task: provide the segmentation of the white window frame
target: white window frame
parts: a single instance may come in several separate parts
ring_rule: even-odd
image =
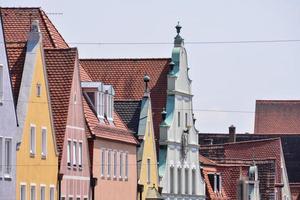
[[[47,156],[47,127],[42,127],[41,132],[41,140],[42,150],[41,154],[42,158],[46,158]],[[45,133],[45,137],[44,135]]]
[[[179,167],[177,169],[177,192],[178,194],[182,194],[182,169],[183,168]]]
[[[3,147],[4,145],[3,144],[4,138],[0,136],[0,179],[2,177],[3,171],[3,165],[4,167],[3,162],[3,158],[4,152],[5,152]]]
[[[119,152],[119,166],[120,164],[119,171],[119,179],[121,180],[123,177],[123,152]]]
[[[117,162],[118,164],[118,160],[117,157],[118,159],[117,152],[118,151],[114,151],[113,156],[113,177],[116,178],[117,176],[117,164],[118,166]]]
[[[129,176],[129,163],[127,162],[129,162],[128,158],[129,160],[128,156],[128,152],[125,152],[125,180],[128,180]]]
[[[100,154],[101,158],[100,157],[101,161],[101,177],[104,177],[105,173],[105,152],[106,150],[105,149],[101,149],[101,156]]]
[[[173,194],[175,193],[175,167],[174,166],[170,166],[170,173],[169,171],[170,175],[170,183],[169,181],[170,185],[170,193]]]
[[[46,185],[44,184],[40,184],[40,200],[46,200]],[[42,190],[44,187],[44,196],[43,197],[45,198],[42,198]]]
[[[4,88],[4,67],[1,63],[0,66],[0,102],[1,104],[3,100]]]
[[[197,177],[196,173],[196,169],[192,169],[192,173],[191,171],[192,175],[192,195],[196,194],[196,187],[197,189],[196,185],[197,187],[196,175]]]
[[[185,174],[184,172],[185,180],[185,194],[189,194],[189,168],[185,168]]]
[[[82,165],[83,157],[82,158],[83,152],[82,153],[83,147],[83,141],[79,140],[81,141],[78,141],[78,165],[80,169],[82,169]]]
[[[110,178],[111,176],[111,151],[113,150],[109,149],[107,151],[107,177]]]
[[[30,186],[30,200],[37,200],[36,195],[37,197],[36,192],[37,194],[37,188],[35,183],[31,183]],[[32,188],[34,188],[34,199],[32,196]]]
[[[178,127],[182,126],[181,125],[181,114],[179,110],[177,116],[178,120],[177,118],[178,123]]]
[[[55,185],[51,184],[49,188],[49,200],[55,200],[56,199],[55,196],[56,198],[55,193]],[[51,196],[51,191],[53,191],[53,196]],[[54,198],[51,198],[52,197]]]
[[[81,200],[81,196],[80,195],[76,195],[76,200]]]
[[[13,141],[11,137],[8,137],[4,138],[4,164],[3,162],[4,166],[4,170],[3,173],[4,174],[4,178],[11,178],[12,168],[12,151]],[[10,163],[7,163],[7,159],[6,155],[7,157],[6,141],[9,141],[10,147],[9,145],[8,156],[8,162]]]
[[[71,154],[72,150],[72,142],[69,138],[67,141],[67,164],[68,168],[71,168],[72,162],[72,158],[71,160],[72,156]]]
[[[34,124],[30,124],[30,156],[35,156],[36,152],[36,125]],[[31,131],[34,130],[34,132]],[[34,133],[33,135],[31,134]]]
[[[72,151],[73,155],[72,162],[73,167],[76,167],[77,165],[77,140],[73,140]]]
[[[26,199],[27,195],[26,193],[27,193],[26,189],[27,191],[27,184],[22,182],[21,184],[20,182],[20,195],[19,193],[20,197],[20,200],[26,200],[27,198]],[[22,199],[22,187],[24,187],[24,199]]]

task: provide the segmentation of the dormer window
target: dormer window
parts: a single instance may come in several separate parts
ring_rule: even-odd
[[[92,103],[93,106],[96,107],[96,92],[86,92],[87,96],[89,97],[90,103]]]
[[[88,101],[92,106],[97,114],[98,119],[101,121],[105,118],[110,122],[108,123],[113,123],[113,102],[114,90],[112,86],[110,85],[104,85],[103,83],[99,82],[82,82],[82,87],[85,95],[88,100]]]
[[[219,174],[208,174],[209,181],[211,186],[215,193],[219,193],[217,192],[221,193],[221,175]]]

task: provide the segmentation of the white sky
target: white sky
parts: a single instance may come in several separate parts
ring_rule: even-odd
[[[174,0],[150,0],[146,1],[140,0],[78,1],[70,0],[1,0],[0,6],[27,6],[42,7],[46,12],[55,13],[64,13],[60,15],[48,15],[51,19],[67,42],[172,42],[175,35],[174,27],[179,20],[183,27],[182,34],[186,42],[199,41],[227,41],[252,40],[300,39],[300,1],[294,0],[228,0],[224,1],[216,0],[190,0],[186,1]],[[190,76],[193,81],[194,105],[194,110],[197,120],[197,129],[201,132],[227,132],[228,126],[234,124],[239,132],[253,132],[254,120],[254,113],[216,112],[202,110],[249,111],[255,112],[255,99],[300,99],[300,67],[300,42],[292,43],[266,43],[244,44],[186,44],[187,51],[189,56]],[[77,45],[81,57],[97,57],[101,58],[124,57],[171,57],[172,44],[163,45]]]

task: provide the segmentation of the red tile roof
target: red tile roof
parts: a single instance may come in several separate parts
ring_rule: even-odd
[[[300,100],[257,100],[256,103],[255,122],[254,133],[263,134],[300,134]]]
[[[26,44],[31,25],[31,20],[38,20],[42,34],[43,38],[43,46],[46,48],[67,48],[68,46],[57,30],[49,19],[44,12],[39,8],[0,8],[0,14],[3,25],[4,37],[7,49],[8,62],[11,76],[12,86],[14,97],[15,103],[17,100],[21,82],[26,51]]]
[[[276,162],[276,167],[275,171],[276,175],[276,182],[281,183],[282,172],[281,169],[281,160],[283,155],[281,153],[282,149],[281,142],[280,138],[274,138],[270,139],[267,139],[248,141],[239,142],[214,145],[205,145],[201,146],[200,151],[201,154],[213,160],[221,160],[226,159],[244,162],[244,161],[261,160],[274,159]]]
[[[134,136],[133,133],[128,130],[126,126],[122,121],[119,116],[115,111],[114,114],[114,125],[109,125],[108,121],[102,122],[100,123],[95,113],[86,100],[84,96],[83,98],[83,102],[85,117],[87,125],[89,132],[87,133],[90,138],[92,134],[93,135],[100,138],[108,140],[112,140],[127,143],[136,145],[138,142]]]
[[[66,49],[45,49],[44,52],[48,81],[51,104],[53,119],[54,129],[55,127],[56,141],[60,160],[62,151],[68,115],[69,103],[71,92],[72,85],[73,75],[78,57],[76,48],[68,48]]]
[[[3,27],[5,31],[5,40],[7,44],[11,42],[16,43],[20,43],[26,42],[28,37],[28,33],[31,27],[31,22],[34,20],[38,20],[43,37],[43,46],[49,48],[67,48],[68,46],[67,44],[55,27],[44,12],[44,11],[39,8],[0,8],[1,15],[3,23]]]
[[[167,84],[168,64],[171,60],[168,58],[143,58],[139,59],[81,59],[80,63],[90,78],[94,81],[100,81],[113,86],[116,92],[115,101],[137,100],[138,101],[142,99],[144,92],[144,85],[143,78],[146,73],[150,76],[149,86],[151,93],[152,105],[155,134],[158,139],[159,137],[159,126],[161,122],[161,112],[166,105],[167,93]]]

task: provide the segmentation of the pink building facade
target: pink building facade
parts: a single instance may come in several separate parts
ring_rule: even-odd
[[[78,199],[85,200],[90,199],[90,166],[88,146],[85,131],[85,122],[82,99],[82,91],[81,91],[77,48],[69,48],[67,49],[45,50],[46,63],[50,88],[53,116],[59,154],[58,194],[59,198],[63,200]]]
[[[102,200],[102,199],[109,200],[132,200],[137,198],[137,170],[136,149],[138,142],[132,133],[128,129],[116,112],[114,112],[114,88],[110,85],[106,85],[100,82],[93,82],[89,75],[81,67],[81,84],[83,92],[83,104],[87,130],[87,136],[89,139],[89,143],[91,162],[92,179],[91,183],[92,187],[92,192],[91,199]]]

